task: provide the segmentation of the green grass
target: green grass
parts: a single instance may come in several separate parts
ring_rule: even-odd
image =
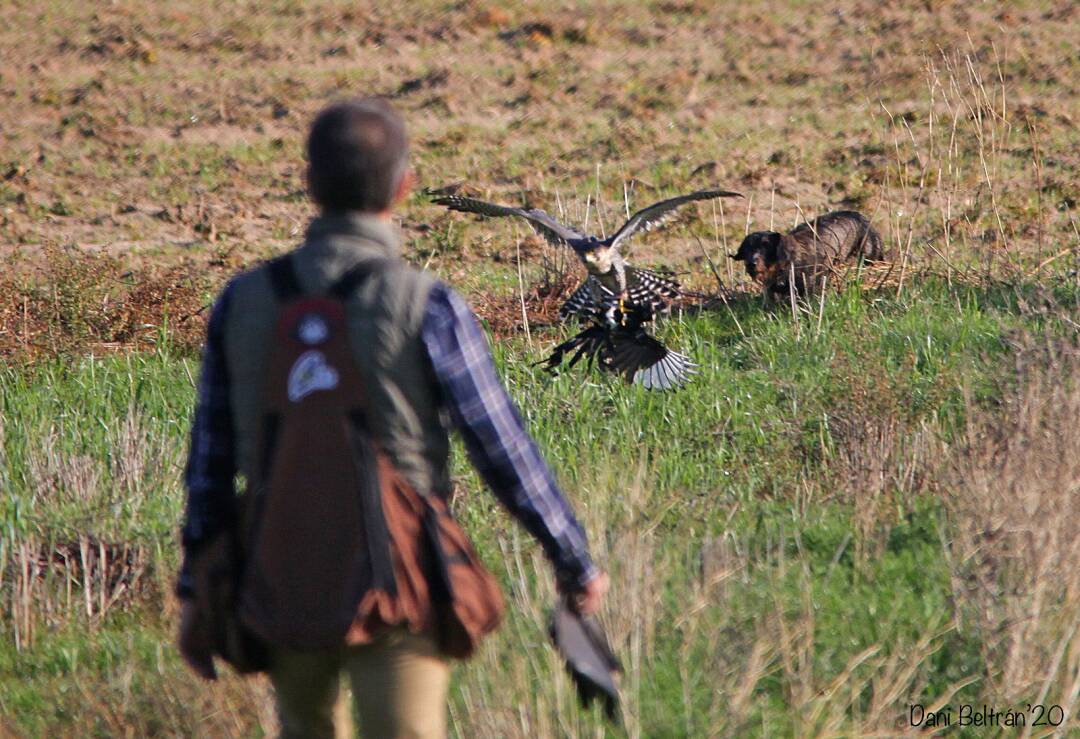
[[[532,365],[561,333],[495,344],[499,365],[534,434],[587,525],[599,560],[616,580],[606,620],[628,668],[627,699],[633,730],[645,736],[699,735],[718,725],[755,734],[786,735],[820,729],[832,709],[815,717],[800,689],[885,675],[880,659],[848,667],[868,647],[887,657],[913,653],[915,675],[903,696],[927,704],[981,669],[978,635],[950,630],[956,614],[946,545],[951,535],[940,500],[924,488],[885,490],[889,503],[873,513],[869,527],[858,521],[861,490],[845,487],[840,457],[856,440],[840,432],[854,421],[893,420],[905,434],[926,425],[946,439],[962,428],[972,398],[989,407],[999,395],[1008,336],[1019,330],[1062,332],[1060,320],[1016,310],[1022,290],[982,290],[927,279],[896,295],[850,290],[824,301],[824,314],[763,310],[756,300],[670,322],[662,332],[701,364],[702,374],[678,393],[656,394],[578,370],[553,379]],[[80,582],[73,604],[65,600],[63,578],[39,582],[32,647],[0,644],[0,711],[21,734],[109,733],[127,721],[149,732],[195,731],[212,717],[205,692],[188,681],[171,647],[170,581],[178,560],[177,529],[182,511],[180,476],[197,366],[164,350],[155,353],[51,362],[0,371],[5,495],[0,504],[5,568],[19,561],[19,545],[56,546],[80,537],[141,545],[146,587],[91,618],[81,609]],[[550,692],[531,688],[554,682],[571,733],[603,724],[599,718],[569,709],[565,681],[544,642],[541,612],[551,596],[549,577],[536,548],[499,511],[458,449],[453,472],[463,494],[458,513],[510,595],[510,620],[475,662],[461,668],[453,690],[457,731],[467,737],[522,700],[532,721],[552,710]],[[756,642],[773,632],[792,638],[775,644],[738,720],[725,712]],[[869,708],[873,690],[857,684],[843,718],[851,728]],[[165,698],[194,701],[194,713],[159,720]],[[703,585],[710,552],[720,551],[721,584]],[[85,485],[70,460],[84,460],[94,482]],[[15,628],[10,593],[4,600],[4,628]],[[977,682],[955,698],[987,699]],[[49,455],[69,463],[49,471]],[[236,719],[251,732],[251,715]]]
[[[180,511],[175,496],[161,495],[159,489],[141,490],[133,501],[125,484],[140,486],[178,480],[179,453],[185,442],[193,394],[190,378],[199,371],[192,360],[174,359],[164,353],[88,359],[72,364],[62,361],[39,366],[29,373],[10,368],[2,370],[5,475],[14,494],[2,500],[5,528],[24,534],[74,535],[77,531],[112,540],[122,540],[130,536],[154,540],[173,534],[169,523]],[[96,489],[85,490],[60,470],[53,480],[57,487],[43,490],[31,464],[45,453],[63,460],[89,459],[101,473]],[[136,456],[144,457],[148,468],[134,472],[124,469],[124,445],[137,444]]]

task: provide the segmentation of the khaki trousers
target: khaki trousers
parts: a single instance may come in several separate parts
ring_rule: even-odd
[[[378,636],[373,643],[323,651],[300,651],[274,648],[269,677],[275,690],[279,718],[284,739],[333,739],[353,735],[353,727],[346,700],[339,693],[340,674],[343,670],[349,674],[361,736],[374,739],[427,738],[443,739],[447,732],[446,716],[450,666],[438,653],[431,637],[414,635],[403,629],[392,629]]]

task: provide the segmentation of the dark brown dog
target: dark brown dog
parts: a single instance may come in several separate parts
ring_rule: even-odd
[[[773,294],[788,294],[793,276],[795,292],[801,295],[811,294],[822,286],[826,277],[843,263],[861,260],[876,261],[883,259],[883,249],[881,236],[861,213],[853,211],[835,211],[824,215],[809,223],[803,223],[787,234],[768,231],[752,233],[745,237],[736,253],[729,255],[733,260],[744,261],[748,276]]]

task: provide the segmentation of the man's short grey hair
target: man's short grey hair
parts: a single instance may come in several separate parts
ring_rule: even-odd
[[[404,121],[388,102],[380,97],[348,100],[332,104],[319,113],[312,125],[307,143],[309,189],[313,199],[325,210],[380,212],[390,208],[407,168],[408,144]]]

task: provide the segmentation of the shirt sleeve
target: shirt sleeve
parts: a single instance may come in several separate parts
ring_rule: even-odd
[[[465,301],[447,286],[437,282],[430,295],[423,318],[422,337],[454,426],[462,436],[471,461],[502,504],[540,543],[555,568],[557,578],[562,586],[581,587],[598,573],[589,556],[585,534],[534,442],[525,429],[519,413],[499,380],[485,336]]]
[[[215,304],[209,320],[190,440],[190,449],[185,472],[187,503],[182,535],[185,559],[177,585],[177,595],[190,598],[191,592],[189,558],[193,551],[233,518],[235,499],[234,479],[236,471],[233,422],[229,394],[229,379],[224,352],[224,322],[230,300],[231,288],[227,286]]]

